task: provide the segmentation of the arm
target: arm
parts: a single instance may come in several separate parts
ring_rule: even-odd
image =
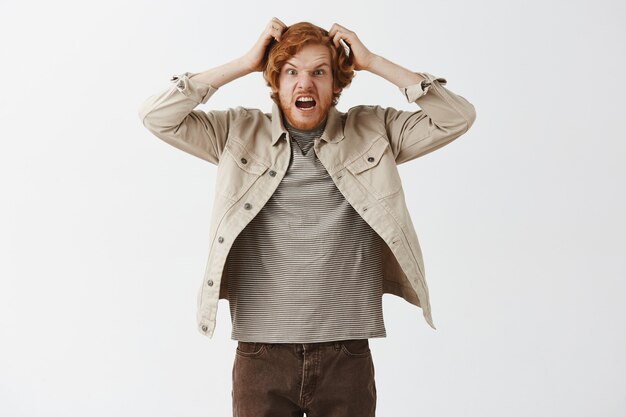
[[[279,39],[286,27],[280,20],[273,18],[250,51],[240,58],[201,73],[186,73],[171,77],[173,85],[164,91],[148,98],[139,108],[138,115],[145,127],[156,136],[166,142],[184,151],[217,165],[227,140],[230,127],[241,113],[246,111],[242,108],[206,112],[194,109],[198,104],[204,103],[223,85],[252,72],[261,70],[265,52],[272,39]]]
[[[377,106],[375,110],[384,125],[397,165],[424,155],[446,145],[466,132],[474,122],[476,115],[474,106],[465,99],[444,87],[447,82],[444,78],[438,78],[428,73],[415,73],[369,51],[354,33],[335,23],[329,32],[335,45],[339,46],[339,39],[343,38],[351,47],[356,70],[367,70],[386,79],[397,86],[403,93],[409,102],[414,102],[420,106],[421,110],[410,112]]]

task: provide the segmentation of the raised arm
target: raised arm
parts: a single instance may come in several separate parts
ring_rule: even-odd
[[[397,86],[409,102],[414,102],[420,106],[421,110],[410,112],[377,106],[375,110],[384,125],[397,164],[409,161],[433,151],[449,143],[463,134],[470,128],[476,117],[475,108],[468,100],[444,87],[447,82],[444,78],[436,77],[431,74],[413,72],[369,51],[355,33],[335,23],[329,31],[335,45],[339,47],[339,39],[343,39],[349,44],[355,65],[355,70],[366,70],[384,78]]]
[[[239,114],[245,110],[240,107],[223,111],[213,111],[207,112],[193,109],[201,103],[205,104],[218,88],[229,82],[253,72],[262,70],[266,51],[273,38],[279,40],[286,27],[279,19],[272,18],[255,44],[245,55],[230,62],[201,73],[185,73],[173,76],[170,80],[173,84],[168,89],[145,100],[139,108],[138,114],[145,127],[160,139],[184,151],[217,165],[227,140],[230,127]]]

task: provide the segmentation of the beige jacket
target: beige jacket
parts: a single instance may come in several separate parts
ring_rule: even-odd
[[[405,196],[397,165],[414,159],[446,145],[466,132],[475,120],[475,109],[467,100],[444,87],[446,79],[419,72],[428,81],[401,89],[407,100],[418,104],[421,110],[412,112],[374,106],[356,106],[343,113],[331,107],[324,133],[314,146],[314,150],[339,190],[359,214],[387,243],[383,250],[384,271],[383,292],[396,295],[421,308],[426,321],[434,329],[421,249],[405,201]],[[139,116],[146,128],[156,136],[169,144],[218,166],[210,232],[210,246],[206,268],[198,294],[197,324],[199,332],[211,338],[215,328],[218,299],[227,299],[228,277],[224,267],[229,250],[238,235],[262,208],[277,188],[286,172],[290,159],[290,141],[283,139],[287,132],[282,123],[278,107],[274,103],[272,114],[266,114],[257,109],[237,108],[220,111],[193,110],[199,103],[205,103],[218,89],[193,80],[194,73],[186,72],[171,78],[172,85],[164,91],[149,98],[140,106]],[[259,250],[264,250],[260,241]]]

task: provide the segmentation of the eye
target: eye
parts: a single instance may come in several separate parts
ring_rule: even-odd
[[[296,73],[295,69],[287,69],[286,72],[289,75],[296,75]]]
[[[325,74],[324,70],[319,69],[314,71],[314,75],[319,76],[321,76]]]

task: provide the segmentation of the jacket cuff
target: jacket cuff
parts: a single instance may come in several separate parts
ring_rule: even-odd
[[[428,93],[431,86],[435,83],[443,86],[447,83],[447,79],[440,77],[436,77],[432,74],[423,72],[423,73],[418,72],[415,74],[418,74],[425,78],[422,82],[405,87],[400,89],[405,96],[408,102],[414,102],[421,97]]]
[[[198,73],[184,72],[185,73],[173,75],[170,79],[171,82],[175,84],[176,89],[190,99],[199,104],[205,104],[208,100],[218,89],[208,84],[207,84],[196,81],[189,78]]]

